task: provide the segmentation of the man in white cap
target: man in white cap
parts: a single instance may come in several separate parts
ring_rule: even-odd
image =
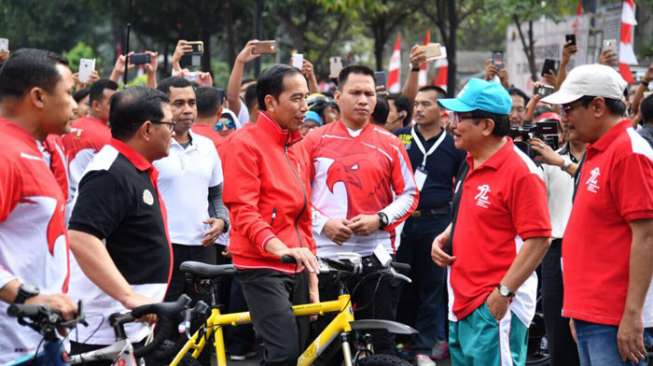
[[[562,106],[562,122],[569,126],[569,138],[589,143],[585,157],[577,174],[574,206],[563,238],[562,251],[564,291],[563,316],[571,318],[572,333],[575,329],[581,365],[645,365],[646,353],[643,340],[644,326],[651,326],[653,322],[653,303],[645,301],[653,273],[653,150],[642,137],[635,132],[630,122],[622,117],[626,110],[623,92],[628,85],[615,70],[607,66],[594,64],[579,66],[571,71],[559,90],[541,101]]]

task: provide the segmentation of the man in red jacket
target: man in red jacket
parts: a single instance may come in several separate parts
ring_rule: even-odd
[[[292,146],[301,138],[298,130],[308,109],[305,99],[309,93],[306,80],[298,69],[283,65],[275,65],[264,71],[257,80],[257,96],[260,113],[255,124],[249,125],[237,132],[228,140],[224,149],[224,175],[229,178],[224,187],[224,201],[230,212],[233,224],[230,245],[233,263],[238,270],[237,277],[241,283],[256,333],[263,339],[265,347],[264,365],[295,365],[302,346],[302,340],[308,332],[308,322],[296,323],[291,310],[292,304],[305,303],[309,300],[308,285],[310,281],[310,299],[317,302],[317,276],[318,266],[315,256],[315,243],[311,233],[310,188],[305,161]],[[283,264],[279,259],[285,255],[293,256],[298,264]]]

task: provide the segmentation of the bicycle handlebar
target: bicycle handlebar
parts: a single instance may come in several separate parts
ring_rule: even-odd
[[[76,318],[66,321],[59,312],[52,308],[45,305],[29,304],[11,304],[7,310],[7,314],[11,317],[17,318],[19,324],[30,327],[36,331],[42,334],[46,332],[53,332],[58,328],[65,328],[72,329],[78,324],[82,324],[87,325],[84,318],[81,300],[78,304],[78,310]]]
[[[343,261],[322,257],[317,257],[318,261],[327,265],[332,270],[354,274],[361,273],[360,263],[357,264],[350,261]],[[380,272],[385,271],[394,277],[407,282],[412,282],[410,278],[405,275],[405,274],[410,272],[411,266],[406,263],[391,261],[388,266],[378,270]],[[283,255],[280,259],[281,263],[291,264],[295,264],[296,262],[295,258],[289,255]]]

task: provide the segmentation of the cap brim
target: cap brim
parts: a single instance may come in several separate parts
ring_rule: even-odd
[[[476,109],[464,103],[457,98],[448,98],[446,99],[438,99],[438,103],[443,107],[448,110],[455,112],[470,112]]]
[[[583,95],[574,94],[563,90],[560,90],[542,99],[541,98],[541,102],[549,104],[553,104],[558,105],[567,104],[580,99]]]

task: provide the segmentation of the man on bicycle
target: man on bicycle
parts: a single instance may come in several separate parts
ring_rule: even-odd
[[[8,303],[43,304],[58,310],[66,319],[71,319],[77,308],[67,295],[69,272],[69,252],[64,221],[65,197],[49,167],[51,157],[43,147],[47,134],[61,134],[67,132],[76,104],[71,94],[74,82],[66,61],[59,56],[47,51],[32,49],[22,49],[13,53],[0,70],[0,134],[3,144],[0,154],[0,301],[0,328],[2,332],[0,339],[0,365],[15,359],[22,354],[36,350],[42,336],[18,324],[16,319],[7,316]]]
[[[305,99],[309,93],[306,80],[298,69],[283,65],[273,65],[260,75],[257,82],[257,95],[260,112],[256,124],[249,125],[233,134],[224,147],[224,175],[229,178],[225,182],[223,199],[231,214],[233,225],[229,248],[251,315],[255,331],[263,339],[265,350],[264,365],[296,365],[297,358],[303,345],[301,341],[308,332],[308,323],[297,324],[291,309],[292,304],[309,302],[307,281],[311,282],[311,300],[317,301],[317,277],[318,265],[314,255],[315,245],[311,233],[311,211],[309,197],[309,185],[303,160],[292,146],[301,138],[298,130],[308,109]],[[298,264],[281,263],[280,258],[285,255],[293,256]]]

